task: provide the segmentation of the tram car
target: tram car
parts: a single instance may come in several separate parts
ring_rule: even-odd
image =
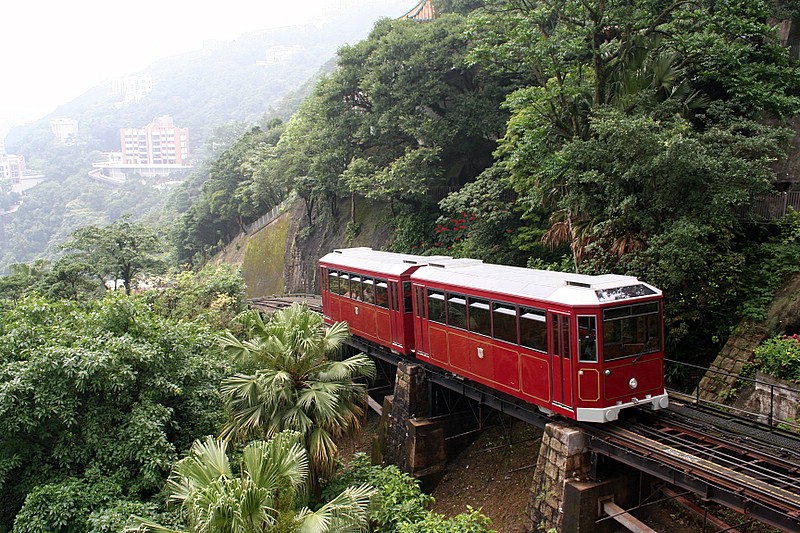
[[[542,410],[580,421],[605,422],[616,420],[622,409],[643,404],[657,410],[669,405],[663,378],[663,307],[661,291],[631,276],[609,275],[592,276],[489,264],[479,260],[391,253],[362,248],[338,249],[320,259],[321,289],[325,323],[347,321],[352,334],[385,347],[397,353],[410,356],[538,406]]]

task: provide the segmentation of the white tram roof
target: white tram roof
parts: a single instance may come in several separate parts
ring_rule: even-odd
[[[453,259],[448,256],[423,256],[383,251],[377,251],[367,247],[356,247],[354,248],[336,249],[321,258],[319,262],[330,266],[345,269],[359,269],[387,275],[400,276],[412,268],[427,264],[431,261],[448,261]]]
[[[661,291],[650,285],[639,281],[636,277],[610,274],[595,276],[533,269],[484,263],[473,259],[450,259],[442,261],[431,260],[428,265],[418,269],[412,276],[412,280],[434,282],[468,290],[472,289],[516,297],[528,298],[568,305],[594,305],[649,296],[661,295]]]

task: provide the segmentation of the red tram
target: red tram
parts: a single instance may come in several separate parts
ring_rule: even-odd
[[[621,409],[637,405],[660,409],[668,406],[663,377],[663,322],[661,291],[630,276],[609,275],[591,276],[488,264],[478,260],[419,256],[355,248],[336,250],[320,259],[323,308],[326,322],[347,321],[354,335],[417,358],[564,416],[581,421],[600,422],[616,420]]]

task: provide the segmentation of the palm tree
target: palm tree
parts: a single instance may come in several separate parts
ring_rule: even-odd
[[[368,486],[350,487],[315,512],[304,507],[297,512],[295,504],[305,489],[308,475],[307,453],[302,444],[302,437],[298,432],[286,431],[277,434],[268,441],[254,441],[244,448],[240,475],[234,475],[226,451],[226,442],[209,437],[204,441],[195,441],[188,456],[174,465],[167,487],[170,501],[179,504],[188,527],[186,532],[199,533],[236,533],[295,532],[302,533],[357,532],[368,531],[367,508],[374,489]],[[166,528],[142,517],[132,516],[127,532],[185,533],[183,531]]]
[[[242,342],[229,333],[220,338],[220,345],[252,371],[235,375],[223,381],[222,389],[230,411],[230,419],[221,432],[223,438],[269,438],[281,431],[288,429],[299,431],[304,437],[311,461],[311,480],[315,488],[319,478],[332,473],[337,455],[336,438],[359,431],[367,395],[366,384],[353,382],[360,377],[373,378],[375,373],[374,363],[362,353],[340,361],[330,360],[328,356],[341,350],[349,334],[346,322],[341,322],[325,329],[321,316],[304,305],[296,304],[274,313],[266,323],[258,312],[247,312],[240,320],[248,334],[248,340]]]

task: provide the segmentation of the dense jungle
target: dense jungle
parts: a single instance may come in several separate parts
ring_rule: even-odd
[[[769,221],[755,217],[754,200],[800,189],[795,121],[800,109],[800,67],[796,51],[798,2],[757,0],[434,0],[436,18],[427,21],[380,19],[365,39],[339,47],[334,60],[296,91],[235,123],[206,124],[209,146],[203,160],[182,183],[158,195],[141,182],[62,198],[89,162],[43,146],[41,131],[14,141],[19,151],[48,150],[73,170],[29,193],[9,227],[41,236],[42,250],[35,256],[6,255],[0,299],[0,531],[31,532],[194,531],[270,531],[491,532],[490,518],[473,508],[437,513],[418,483],[394,467],[372,466],[363,455],[344,457],[339,450],[364,422],[366,384],[376,370],[366,355],[332,358],[347,337],[346,327],[321,328],[321,317],[298,305],[265,317],[247,306],[256,284],[221,256],[246,247],[251,225],[274,208],[291,216],[279,249],[293,249],[309,292],[315,291],[313,262],[332,247],[366,245],[415,254],[440,254],[541,269],[634,275],[664,290],[666,350],[670,358],[707,366],[733,332],[747,323],[761,323],[778,289],[800,270],[800,214],[793,210]],[[800,383],[800,304],[795,295],[789,320],[771,326],[770,339],[754,364],[784,379]],[[265,248],[277,287],[292,288],[283,255]]]

